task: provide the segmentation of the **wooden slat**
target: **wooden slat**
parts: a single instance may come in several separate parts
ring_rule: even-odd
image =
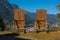
[[[46,26],[46,21],[39,21],[39,25],[37,21],[36,20],[36,29],[44,29]]]
[[[18,28],[20,29],[24,29],[24,21],[18,21]]]
[[[24,11],[20,9],[19,11],[19,9],[15,9],[14,12],[14,19],[17,20],[24,20]]]
[[[46,20],[46,10],[37,10],[36,15],[36,20]]]
[[[58,20],[60,17],[60,13],[57,14]]]

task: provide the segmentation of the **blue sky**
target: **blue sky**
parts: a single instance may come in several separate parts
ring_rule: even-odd
[[[36,12],[36,10],[41,9],[46,9],[48,14],[57,14],[59,12],[56,7],[60,2],[60,0],[8,0],[11,4],[15,4],[19,6],[18,7],[28,11],[31,12]]]

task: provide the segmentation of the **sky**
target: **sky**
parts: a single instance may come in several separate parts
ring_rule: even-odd
[[[60,0],[7,0],[10,2],[8,3],[15,4],[18,6],[18,7],[30,12],[36,12],[36,10],[43,9],[47,10],[47,13],[50,14],[55,14],[59,13],[59,11],[56,6],[60,3]]]

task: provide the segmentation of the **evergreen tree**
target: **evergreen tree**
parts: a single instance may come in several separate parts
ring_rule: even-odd
[[[0,18],[0,27],[1,31],[4,31],[5,30],[5,26],[1,17]]]

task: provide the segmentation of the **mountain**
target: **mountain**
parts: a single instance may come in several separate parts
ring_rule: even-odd
[[[54,14],[47,14],[47,22],[51,24],[53,24],[57,23],[57,16]]]
[[[36,16],[36,14],[31,12],[25,11],[25,24],[28,24],[26,25],[30,24],[34,24]]]
[[[15,8],[17,8],[19,7],[14,4],[11,4],[7,1],[9,0],[0,0],[0,17],[5,21],[6,20],[11,22],[12,23],[14,18],[13,17],[13,12]]]
[[[13,29],[13,25],[14,13],[14,9],[18,8],[19,9],[17,5],[13,4],[11,4],[7,1],[9,0],[0,0],[0,17],[3,21],[5,25],[6,29],[8,29],[12,30]]]
[[[6,24],[13,24],[13,22],[14,16],[13,18],[14,12],[13,14],[14,9],[18,8],[19,10],[19,7],[18,6],[14,4],[11,4],[7,1],[9,0],[0,0],[0,16]],[[27,25],[31,24],[34,25],[36,18],[36,13],[33,12],[29,12],[25,10],[24,9],[25,13],[25,24]],[[51,23],[56,23],[57,22],[57,18],[55,14],[47,14],[47,22],[53,24]]]
[[[25,12],[26,24],[34,24],[34,23],[36,19],[36,13],[33,13],[26,11]],[[54,14],[47,14],[47,22],[51,24],[53,24],[57,23],[57,16]]]

